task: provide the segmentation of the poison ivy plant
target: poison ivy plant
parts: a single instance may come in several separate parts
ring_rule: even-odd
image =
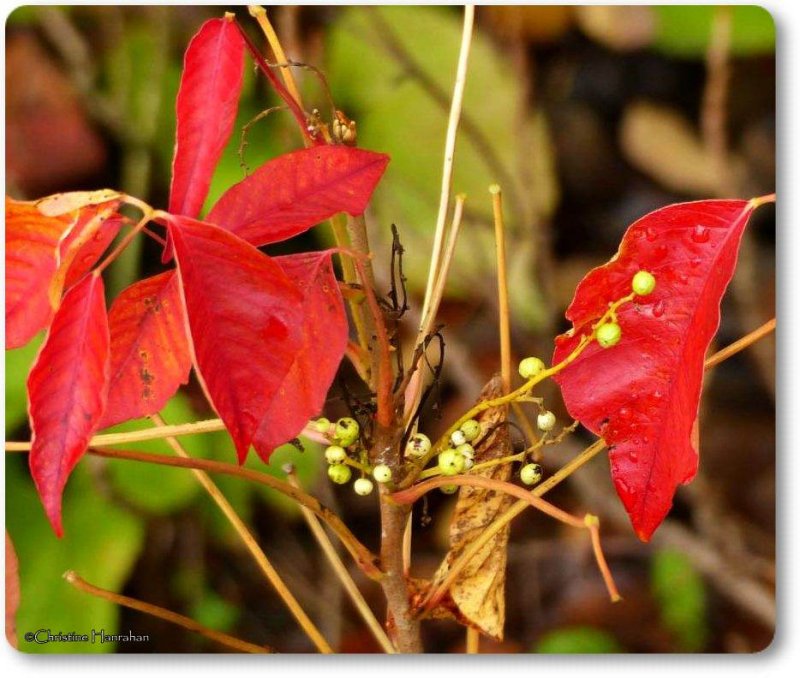
[[[692,481],[698,466],[697,419],[706,351],[719,326],[721,300],[734,271],[742,234],[757,201],[713,200],[671,205],[641,218],[628,229],[617,253],[608,263],[590,272],[581,282],[566,313],[574,328],[557,338],[553,362],[564,360],[614,301],[630,293],[633,276],[642,269],[655,276],[655,289],[619,309],[617,319],[622,339],[608,348],[594,342],[557,376],[570,415],[607,441],[613,481],[638,536],[646,542],[669,512],[676,486]]]

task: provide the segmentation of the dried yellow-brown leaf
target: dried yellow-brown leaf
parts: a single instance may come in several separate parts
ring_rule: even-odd
[[[502,640],[505,618],[505,583],[509,526],[506,526],[479,550],[464,568],[449,590],[449,597],[443,601],[443,607],[450,609],[462,623],[466,623],[495,639]],[[444,579],[453,564],[471,543],[513,503],[513,499],[505,494],[480,488],[463,486],[460,490],[450,529],[450,550],[432,582],[434,588]],[[507,418],[506,408],[488,409],[478,418],[485,433],[475,446],[475,464],[510,455],[510,442],[508,428],[504,423]],[[502,464],[475,474],[505,481],[511,476],[511,464]],[[484,389],[480,397],[481,401],[501,395],[501,381],[496,376]]]

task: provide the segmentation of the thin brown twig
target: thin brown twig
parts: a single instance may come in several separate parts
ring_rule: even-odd
[[[704,369],[709,369],[729,358],[774,331],[776,326],[776,318],[773,318],[762,325],[716,353],[706,360],[704,365]]]
[[[206,627],[190,618],[159,606],[113,592],[93,585],[87,582],[71,569],[63,574],[66,581],[78,590],[121,606],[141,612],[177,625],[185,629],[199,634],[228,648],[238,652],[255,654],[270,653],[275,652],[271,647],[257,645]]]

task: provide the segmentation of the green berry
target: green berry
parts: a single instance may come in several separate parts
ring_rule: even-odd
[[[467,471],[471,469],[474,465],[475,463],[473,458],[468,457],[464,457],[464,470]]]
[[[440,490],[442,493],[450,495],[455,493],[458,489],[458,485],[445,485],[440,487]]]
[[[352,473],[351,469],[347,465],[341,464],[335,464],[328,467],[328,475],[332,482],[339,484],[346,484],[350,480]]]
[[[481,431],[481,426],[479,422],[473,419],[470,419],[463,423],[460,428],[464,435],[467,442],[471,442],[479,436]]]
[[[456,452],[460,454],[464,457],[468,459],[474,459],[475,451],[473,447],[469,443],[465,443],[456,447]]]
[[[466,437],[464,433],[460,429],[453,432],[450,437],[451,443],[456,447],[465,443],[466,443]]]
[[[545,369],[545,364],[539,357],[527,357],[520,362],[518,367],[519,373],[525,380],[530,379],[536,376]]]
[[[618,343],[622,334],[621,327],[615,322],[608,322],[597,328],[596,337],[598,342],[602,348],[610,348]]]
[[[464,470],[465,460],[463,456],[455,450],[451,449],[448,449],[439,454],[438,461],[438,467],[443,475],[456,475],[460,473]]]
[[[322,417],[313,422],[313,428],[320,433],[326,433],[329,431],[331,423],[328,418]]]
[[[655,277],[649,272],[645,270],[639,270],[634,276],[632,280],[632,289],[637,295],[644,296],[651,294],[655,288],[656,284]]]
[[[354,482],[353,488],[356,493],[361,496],[366,496],[370,494],[373,490],[373,485],[372,481],[367,478],[359,478]]]
[[[405,456],[417,458],[425,456],[430,450],[432,445],[430,439],[424,433],[416,433],[410,437],[406,445]]]
[[[347,452],[340,446],[336,445],[328,446],[324,452],[327,463],[332,464],[342,464],[347,457]]]
[[[545,432],[550,431],[553,429],[556,423],[556,417],[551,411],[545,410],[538,415],[537,420],[537,425],[540,430]]]
[[[538,464],[532,463],[524,466],[520,471],[520,480],[526,485],[535,485],[542,479],[543,473],[543,468]]]
[[[345,417],[339,419],[336,423],[334,433],[334,437],[337,442],[344,447],[352,445],[358,438],[360,430],[359,423],[354,419],[349,417]]]
[[[373,470],[372,474],[376,481],[380,483],[386,483],[392,480],[392,470],[388,465],[384,464],[378,464]]]

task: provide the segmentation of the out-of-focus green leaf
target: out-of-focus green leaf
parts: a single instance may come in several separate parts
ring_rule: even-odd
[[[5,429],[7,435],[21,425],[27,418],[27,395],[26,382],[28,373],[45,335],[41,332],[26,345],[17,349],[6,351],[5,356]]]
[[[301,486],[307,490],[311,490],[320,477],[324,463],[322,459],[322,447],[315,442],[302,438],[303,451],[290,444],[284,445],[276,449],[270,458],[270,463],[266,464],[253,454],[249,456],[246,466],[274,476],[285,481],[286,476],[282,469],[284,464],[291,463],[295,468]],[[258,495],[273,509],[288,517],[296,518],[301,515],[297,504],[283,494],[258,483],[257,488]]]
[[[201,597],[192,607],[191,617],[205,626],[220,631],[230,631],[239,618],[239,608],[226,600],[211,590],[206,589]]]
[[[625,652],[615,638],[607,632],[597,628],[585,626],[576,626],[554,630],[548,633],[539,640],[534,649],[535,653],[558,654],[591,654],[620,653]]]
[[[651,561],[651,584],[653,593],[659,604],[663,623],[672,632],[682,651],[689,652],[701,651],[705,645],[708,635],[708,628],[705,585],[702,578],[683,553],[665,550],[657,552]]]
[[[349,8],[329,31],[326,70],[337,105],[358,123],[358,145],[391,154],[392,160],[371,204],[376,218],[372,220],[375,245],[388,251],[391,223],[397,223],[407,254],[404,265],[410,288],[418,290],[424,286],[438,208],[447,121],[462,32],[461,14],[448,7],[397,7]],[[474,32],[463,110],[479,131],[484,147],[463,123],[458,140],[452,192],[467,194],[466,215],[447,293],[474,295],[477,280],[485,286],[485,276],[494,274],[492,210],[488,186],[499,181],[504,191],[507,228],[519,240],[536,241],[531,224],[552,212],[558,197],[545,117],[522,115],[525,104],[519,76],[514,67],[479,29]],[[510,267],[524,257],[527,263],[515,267],[528,272],[527,284],[511,287],[513,312],[520,322],[537,323],[543,310],[535,284],[531,279],[533,249],[509,249]],[[389,28],[404,51],[437,87],[439,102],[391,49],[391,43],[370,17],[376,16]]]
[[[746,56],[773,53],[775,48],[775,21],[767,10],[755,5],[731,6],[725,8],[712,6],[692,5],[655,5],[653,9],[657,16],[656,32],[654,44],[654,48],[671,55],[692,58],[703,58],[708,48],[715,11],[732,11],[731,52],[738,56]]]
[[[185,508],[200,492],[202,487],[189,469],[176,468],[135,461],[106,459],[110,479],[115,491],[138,508],[157,514],[166,514]],[[187,397],[179,393],[167,403],[162,412],[165,420],[171,424],[196,422],[197,416],[190,406]],[[200,457],[210,456],[212,451],[208,435],[194,435],[181,437],[181,443],[190,455]],[[127,444],[125,448],[156,454],[171,456],[175,454],[164,439]],[[145,418],[122,423],[109,429],[108,433],[133,431],[152,427],[152,423]]]
[[[18,554],[21,586],[21,602],[17,618],[20,651],[35,653],[97,653],[114,651],[115,643],[64,643],[38,644],[24,640],[25,633],[44,629],[65,633],[91,634],[92,630],[113,634],[119,631],[117,606],[74,589],[61,576],[70,568],[92,584],[114,591],[121,590],[142,547],[144,535],[143,525],[139,520],[107,500],[95,487],[85,461],[78,465],[67,486],[64,502],[64,518],[65,536],[59,540],[53,533],[45,517],[22,455],[6,455],[6,514],[7,526]]]

